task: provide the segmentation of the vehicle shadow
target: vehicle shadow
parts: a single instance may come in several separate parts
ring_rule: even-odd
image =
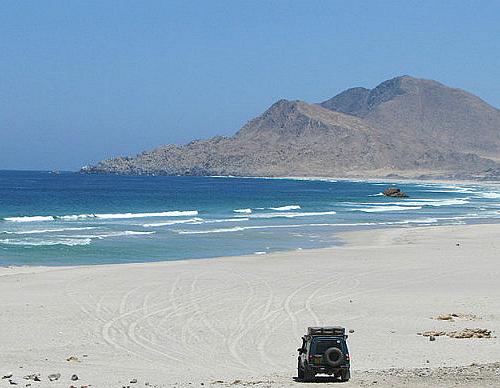
[[[307,382],[302,380],[297,377],[292,377],[295,382],[308,384],[321,383],[343,383],[341,380],[335,377],[331,376],[316,376],[313,381],[307,381]]]

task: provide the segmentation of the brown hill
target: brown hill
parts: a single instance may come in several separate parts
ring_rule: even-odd
[[[402,76],[383,82],[372,90],[361,88],[350,89],[320,104],[322,107],[362,118],[379,132],[408,141],[418,139],[424,143],[451,149],[460,152],[470,152],[497,157],[500,155],[500,111],[477,97],[460,89],[451,88],[435,81]]]
[[[232,137],[218,137],[181,146],[168,145],[140,154],[135,157],[122,157],[105,160],[95,166],[83,168],[83,172],[133,174],[196,175],[300,176],[379,177],[390,175],[477,178],[493,178],[500,174],[500,167],[494,159],[500,157],[500,112],[475,96],[460,90],[449,88],[434,81],[421,80],[405,76],[384,82],[372,90],[361,88],[350,89],[320,104],[310,104],[300,101],[279,100],[260,116],[250,121]]]

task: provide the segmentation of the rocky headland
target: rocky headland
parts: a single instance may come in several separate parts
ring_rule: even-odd
[[[463,90],[452,88],[435,81],[402,76],[383,82],[373,89],[359,88],[349,89],[319,104],[312,104],[301,101],[279,100],[260,116],[250,121],[231,137],[216,137],[205,140],[197,140],[185,145],[167,145],[143,152],[133,157],[125,156],[111,158],[83,168],[81,172],[142,175],[224,175],[247,176],[309,176],[413,178],[500,180],[500,111],[479,98]]]

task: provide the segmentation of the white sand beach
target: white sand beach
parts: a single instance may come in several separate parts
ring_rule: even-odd
[[[14,375],[0,381],[0,387],[10,386],[9,379],[21,386],[49,387],[198,386],[244,386],[280,387],[310,385],[295,382],[297,349],[308,325],[341,325],[353,330],[349,337],[353,376],[350,382],[338,386],[500,386],[499,364],[485,365],[500,361],[500,262],[500,225],[461,226],[390,229],[343,234],[346,245],[339,247],[240,257],[141,264],[51,268],[28,267],[0,269],[0,375]],[[454,331],[464,328],[484,328],[492,331],[493,338],[458,339],[440,335],[434,342],[416,333],[429,330]],[[431,319],[439,314],[466,314],[449,321]],[[25,375],[41,373],[41,382],[22,379]],[[47,375],[61,373],[58,381],[48,382]],[[80,379],[71,382],[73,373]]]

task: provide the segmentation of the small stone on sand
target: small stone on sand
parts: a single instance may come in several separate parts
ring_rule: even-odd
[[[52,381],[57,381],[61,376],[61,374],[60,373],[56,373],[54,374],[50,374],[48,377],[49,380]]]

